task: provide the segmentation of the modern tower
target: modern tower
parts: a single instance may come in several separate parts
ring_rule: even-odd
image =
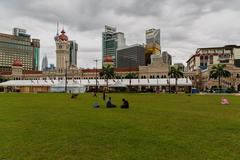
[[[151,55],[157,54],[161,54],[161,50],[160,35],[160,29],[156,29],[152,28],[154,29],[150,29],[146,31],[146,50],[145,57],[146,65],[150,64],[151,62]]]
[[[76,42],[77,41],[70,41],[70,65],[73,66],[77,66],[77,59],[78,45]]]
[[[65,33],[64,29],[62,30],[60,35],[58,35],[58,32],[56,36],[55,35],[56,49],[56,69],[60,71],[62,71],[68,67],[69,67],[70,63],[70,41],[68,41],[68,37]]]
[[[172,57],[167,51],[163,51],[162,54],[163,62],[169,65],[172,65]]]
[[[42,60],[42,71],[47,71],[48,69],[48,60],[47,56],[44,56]]]
[[[123,48],[117,50],[117,68],[138,68],[140,66],[144,66],[145,64],[145,50],[144,45],[138,44],[134,44],[136,45],[127,46]]]
[[[117,32],[117,29],[113,27],[107,26],[106,24],[105,28],[105,32],[102,33],[102,52],[103,66],[105,66],[104,61],[105,57],[107,57],[111,56],[113,61],[113,67],[116,67],[116,59],[117,49],[121,48],[126,46],[126,40],[124,36],[124,33],[120,32]]]

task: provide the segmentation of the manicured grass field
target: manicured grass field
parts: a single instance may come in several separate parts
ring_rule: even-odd
[[[130,110],[112,109],[107,109],[104,107],[95,110],[91,107],[95,98],[90,94],[85,94],[81,95],[76,99],[70,99],[68,94],[0,94],[0,160],[111,160],[200,160],[240,160],[240,97],[236,96],[225,96],[230,99],[231,105],[225,106],[220,105],[220,96],[197,96],[179,95],[131,94],[110,94],[116,104],[120,105],[122,96],[130,101]],[[98,100],[102,106],[105,105],[100,96]]]

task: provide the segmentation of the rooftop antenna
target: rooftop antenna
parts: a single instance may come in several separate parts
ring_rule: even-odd
[[[162,48],[162,29],[160,29],[160,54],[161,56]]]
[[[57,35],[59,35],[59,22],[57,20]]]

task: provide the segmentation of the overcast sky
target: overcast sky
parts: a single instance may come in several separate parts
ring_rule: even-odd
[[[162,32],[162,49],[167,51],[174,56],[174,62],[184,62],[200,47],[206,47],[223,46],[229,44],[235,44],[240,45],[240,1],[238,0],[0,0],[0,32],[5,33],[12,33],[12,27],[26,28],[33,38],[39,38],[41,41],[41,60],[44,55],[47,55],[50,63],[55,63],[55,46],[54,37],[56,34],[56,24],[58,20],[60,24],[60,28],[64,27],[66,33],[71,40],[76,40],[79,45],[78,62],[79,67],[90,68],[94,66],[94,58],[101,58],[101,35],[104,30],[104,25],[106,24],[117,27],[118,31],[124,32],[128,45],[139,43],[145,43],[145,30],[151,28],[160,28]]]

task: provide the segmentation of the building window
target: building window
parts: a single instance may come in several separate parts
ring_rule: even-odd
[[[210,64],[213,64],[213,55],[211,55],[210,58]]]

